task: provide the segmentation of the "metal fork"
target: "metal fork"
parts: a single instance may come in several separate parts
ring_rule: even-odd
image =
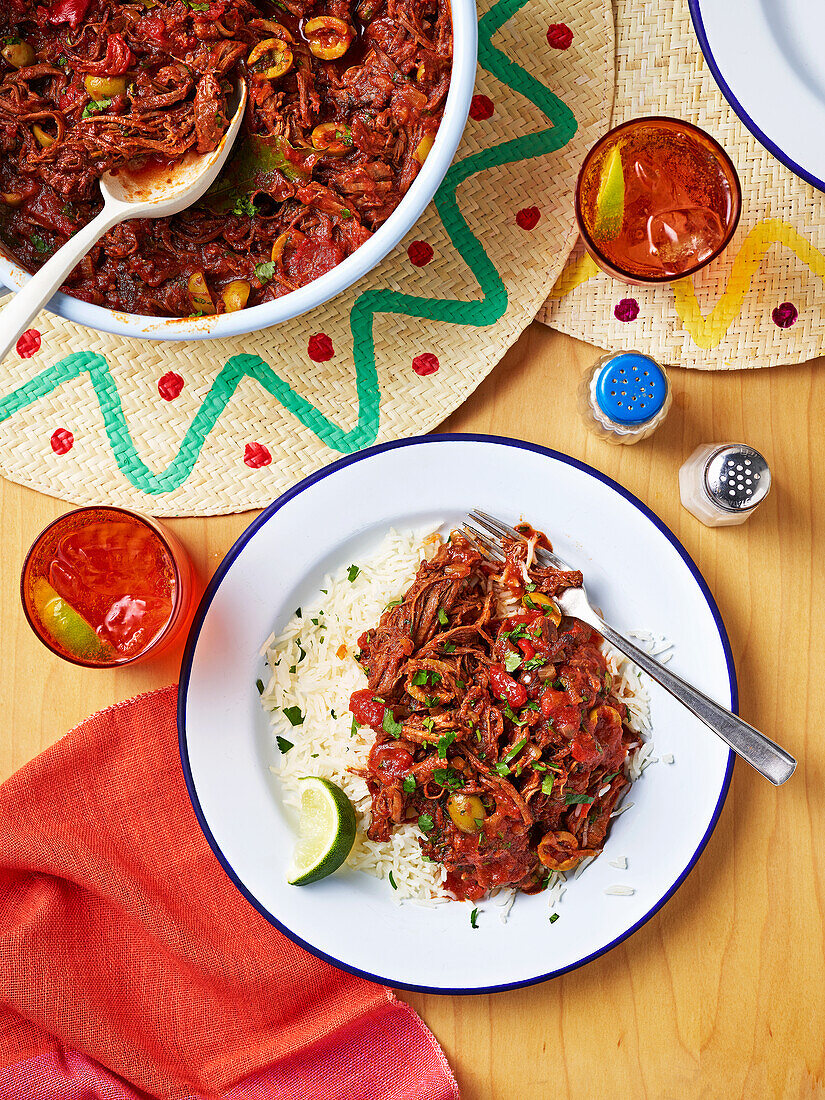
[[[568,589],[553,598],[565,615],[576,618],[595,628],[608,641],[647,673],[696,716],[737,754],[773,784],[778,786],[787,781],[794,772],[797,762],[790,754],[731,712],[688,683],[609,626],[593,609],[583,586]],[[525,537],[513,528],[479,510],[469,512],[469,521],[463,525],[465,533],[486,555],[499,562],[505,559],[499,540],[503,537],[523,541]],[[542,566],[549,566],[566,571],[572,568],[551,552],[537,546],[534,559]]]

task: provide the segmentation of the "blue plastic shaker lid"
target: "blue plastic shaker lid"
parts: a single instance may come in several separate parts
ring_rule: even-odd
[[[663,408],[667,395],[667,381],[661,369],[651,358],[636,352],[628,352],[615,355],[604,365],[596,381],[595,394],[598,405],[604,414],[613,421],[625,425],[638,425],[650,420]]]

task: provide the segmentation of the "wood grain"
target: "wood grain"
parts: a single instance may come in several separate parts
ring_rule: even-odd
[[[668,420],[654,438],[633,448],[614,448],[586,433],[575,411],[574,390],[581,372],[594,359],[594,349],[535,324],[444,429],[512,435],[560,449],[613,476],[653,508],[683,541],[713,590],[728,628],[738,668],[742,716],[782,742],[801,762],[792,782],[778,791],[739,764],[720,823],[697,867],[668,905],[629,941],[586,967],[540,987],[470,999],[405,994],[433,1030],[455,1069],[465,1100],[534,1097],[760,1098],[821,1096],[825,1090],[825,922],[825,764],[821,747],[825,694],[817,669],[824,642],[825,474],[825,368],[822,361],[791,368],[741,372],[672,371],[675,399]],[[96,708],[176,679],[179,652],[132,670],[99,673],[76,669],[52,657],[29,632],[18,602],[19,569],[26,549],[44,524],[67,506],[0,480],[4,549],[0,566],[0,616],[5,633],[0,679],[0,778],[8,775]],[[759,512],[740,528],[708,530],[680,507],[676,476],[680,463],[698,443],[736,438],[759,447],[770,460],[775,488]],[[251,517],[247,515],[172,521],[205,579]]]

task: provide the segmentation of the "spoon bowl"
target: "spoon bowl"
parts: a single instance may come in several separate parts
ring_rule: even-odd
[[[153,165],[136,169],[123,168],[105,173],[100,180],[100,188],[104,203],[103,208],[95,218],[71,237],[28,281],[16,294],[0,315],[0,361],[4,358],[34,317],[51,298],[77,264],[109,229],[123,220],[144,217],[153,218],[168,217],[180,212],[202,197],[217,177],[228,157],[243,121],[247,98],[246,84],[239,80],[231,105],[234,109],[229,125],[216,149],[206,154],[186,153],[181,160],[167,165]]]

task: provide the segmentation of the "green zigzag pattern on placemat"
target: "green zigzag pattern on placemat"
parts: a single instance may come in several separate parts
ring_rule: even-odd
[[[130,435],[116,385],[106,359],[96,352],[73,353],[0,400],[0,423],[72,379],[88,373],[100,405],[109,442],[121,472],[143,493],[158,495],[175,490],[187,480],[207,438],[244,376],[253,378],[329,448],[348,454],[374,442],[379,427],[380,399],[375,360],[373,325],[375,313],[395,313],[456,324],[480,326],[492,325],[505,313],[508,301],[506,287],[479,240],[473,234],[458,207],[457,187],[474,173],[511,162],[538,157],[563,147],[574,135],[578,126],[571,111],[557,96],[491,44],[492,36],[523,6],[526,0],[499,0],[479,22],[479,65],[541,109],[553,126],[537,134],[516,138],[457,161],[451,166],[435,196],[435,205],[449,238],[477,280],[484,296],[478,301],[418,297],[394,291],[367,290],[356,299],[350,315],[359,412],[357,426],[346,432],[295,391],[259,356],[247,354],[232,356],[220,371],[186,433],[175,460],[162,473],[156,474],[140,459]]]

